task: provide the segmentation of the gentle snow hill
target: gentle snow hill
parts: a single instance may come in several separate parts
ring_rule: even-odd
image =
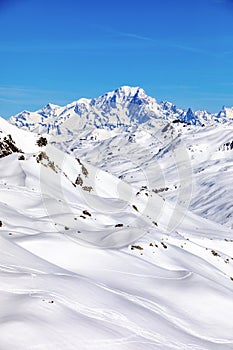
[[[171,121],[177,121],[179,120],[192,125],[199,125],[215,123],[226,123],[233,120],[233,116],[232,109],[224,107],[222,111],[216,114],[211,114],[206,111],[199,111],[195,112],[190,109],[186,111],[178,108],[173,104],[167,101],[159,103],[153,98],[147,95],[142,88],[124,86],[97,98],[91,99],[80,99],[63,107],[51,104],[49,104],[42,109],[35,112],[24,111],[10,118],[10,122],[18,127],[38,133],[47,133],[55,135],[66,134],[73,134],[81,130],[91,128],[100,128],[111,129],[123,127],[125,130],[134,129],[141,125],[152,127],[155,119],[163,119]]]

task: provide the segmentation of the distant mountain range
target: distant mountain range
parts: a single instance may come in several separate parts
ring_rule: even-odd
[[[111,92],[109,92],[97,98],[89,99],[82,98],[63,107],[52,104],[48,104],[42,109],[35,112],[24,111],[10,118],[10,123],[26,130],[38,133],[47,133],[57,135],[65,132],[72,134],[76,131],[95,127],[96,128],[110,129],[121,128],[125,130],[136,128],[142,124],[146,127],[153,127],[156,119],[164,119],[174,123],[178,122],[200,126],[218,123],[225,123],[233,121],[233,108],[227,108],[223,107],[219,113],[212,114],[205,110],[201,111],[194,111],[190,108],[187,110],[180,109],[170,102],[164,101],[158,103],[155,98],[148,96],[142,88],[123,86]]]

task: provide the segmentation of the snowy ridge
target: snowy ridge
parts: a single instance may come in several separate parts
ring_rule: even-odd
[[[140,125],[151,127],[156,119],[166,119],[170,121],[179,121],[194,125],[198,125],[218,123],[225,123],[233,120],[233,114],[232,109],[224,107],[222,111],[217,114],[211,114],[206,111],[199,111],[195,112],[190,109],[186,111],[178,108],[173,104],[169,102],[164,102],[158,103],[154,98],[147,96],[144,90],[138,87],[132,87],[124,86],[97,98],[89,100],[83,98],[68,105],[63,107],[49,104],[39,111],[33,112],[24,111],[9,119],[11,123],[21,128],[39,133],[50,133],[54,135],[64,133],[73,133],[79,130],[92,127],[110,129],[122,127],[126,130],[136,128]]]

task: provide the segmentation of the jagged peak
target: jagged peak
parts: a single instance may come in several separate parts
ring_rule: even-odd
[[[49,103],[41,109],[41,111],[46,112],[60,108],[61,108],[60,106],[55,104]]]
[[[171,102],[167,101],[162,101],[159,103],[162,108],[166,110],[170,110],[174,111],[179,109]]]
[[[138,87],[133,87],[125,85],[126,86],[122,86],[112,91],[108,92],[94,100],[104,99],[113,98],[114,96],[121,99],[126,97],[127,98],[132,98],[132,99],[136,97],[144,99],[149,97],[143,89],[137,86]]]
[[[140,96],[144,96],[146,95],[145,90],[138,86],[134,87],[133,87],[125,85],[126,86],[122,86],[114,91],[116,93],[122,93],[126,95],[134,96],[136,95]]]
[[[33,112],[26,110],[24,110],[18,113],[14,116],[10,116],[12,117],[9,119],[19,116],[23,115],[27,114],[25,115],[30,115],[32,112],[33,114]]]

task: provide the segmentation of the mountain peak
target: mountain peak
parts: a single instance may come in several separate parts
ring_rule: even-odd
[[[128,96],[133,96],[137,95],[141,97],[147,96],[146,95],[145,90],[141,88],[137,86],[138,87],[124,86],[123,86],[119,88],[114,91],[114,93],[124,94]]]
[[[51,111],[56,109],[59,108],[60,108],[60,106],[50,103],[48,103],[42,110],[44,113],[51,112]]]
[[[149,98],[149,97],[142,88],[139,87],[123,86],[112,91],[108,92],[96,99],[92,99],[95,100],[105,100],[110,99],[115,100],[119,102],[127,100],[128,101],[137,98],[144,99]]]

